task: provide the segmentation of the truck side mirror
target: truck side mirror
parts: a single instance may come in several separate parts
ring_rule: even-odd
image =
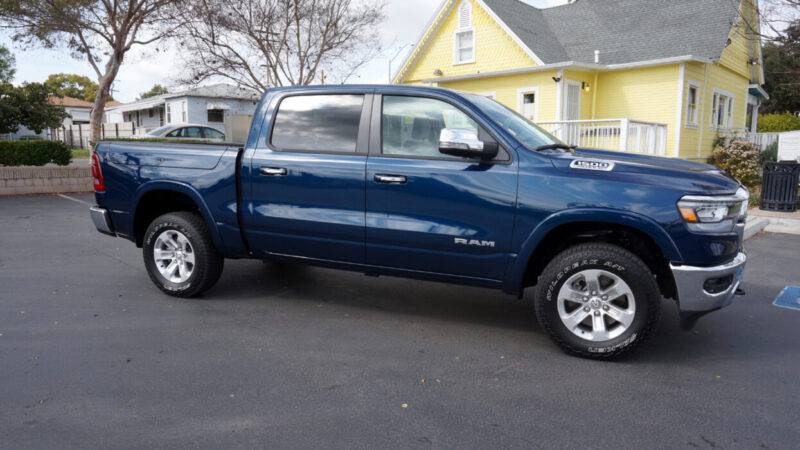
[[[493,158],[498,154],[499,148],[497,142],[486,142],[479,140],[476,132],[469,129],[449,128],[445,128],[441,130],[439,142],[439,153],[466,158],[478,158],[484,160],[488,160]]]

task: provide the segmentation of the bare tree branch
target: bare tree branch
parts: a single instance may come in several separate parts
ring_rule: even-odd
[[[188,0],[188,5],[182,8],[179,40],[184,50],[182,54],[187,74],[181,81],[192,84],[214,78],[223,78],[262,92],[272,86],[311,84],[318,80],[320,71],[325,70],[326,76],[334,80],[350,78],[354,69],[361,66],[381,50],[375,44],[378,28],[383,19],[383,2],[364,2],[357,0]]]

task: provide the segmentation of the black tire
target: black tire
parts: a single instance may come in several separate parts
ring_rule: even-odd
[[[618,246],[603,243],[576,245],[558,254],[546,267],[538,279],[535,296],[536,313],[539,323],[552,341],[568,354],[593,359],[613,359],[629,353],[651,337],[655,330],[660,314],[661,295],[655,277],[643,261],[632,253]],[[629,300],[627,295],[620,298],[629,309],[627,302],[632,300],[635,310],[632,314],[633,318],[628,327],[620,335],[607,340],[587,340],[578,336],[587,325],[583,322],[576,326],[577,332],[570,331],[560,316],[558,302],[559,292],[568,280],[577,278],[579,286],[582,281],[579,274],[590,273],[592,269],[598,269],[625,282],[634,299]],[[623,324],[605,316],[602,310],[607,307],[593,300],[582,305],[578,302],[562,302],[562,309],[568,314],[573,313],[566,310],[566,304],[588,312],[588,328],[594,327],[593,315],[598,315],[605,325],[610,321],[613,326],[619,327]],[[585,297],[580,297],[580,301],[585,302]]]
[[[149,225],[144,237],[143,250],[144,263],[150,278],[159,289],[168,295],[185,298],[194,297],[211,288],[220,278],[224,265],[224,258],[215,247],[205,222],[199,214],[191,212],[182,211],[165,214],[157,218]],[[185,281],[177,283],[171,281],[161,274],[155,261],[154,248],[158,236],[169,230],[175,230],[184,235],[190,244],[194,254],[194,262],[191,274]]]

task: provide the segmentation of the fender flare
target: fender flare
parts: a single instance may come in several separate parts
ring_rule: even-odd
[[[201,195],[195,188],[188,184],[176,181],[157,180],[144,183],[138,187],[134,197],[134,204],[132,218],[132,224],[136,223],[136,216],[142,197],[149,192],[156,190],[163,190],[179,192],[186,195],[193,200],[206,223],[209,232],[215,245],[220,252],[224,253],[225,246],[218,229],[214,218],[208,206]],[[132,230],[135,232],[132,226]]]
[[[535,250],[548,233],[560,226],[572,223],[584,222],[601,223],[607,223],[626,226],[637,230],[649,236],[659,247],[668,260],[678,261],[682,260],[680,252],[672,239],[663,227],[648,217],[633,212],[598,208],[581,208],[560,211],[549,216],[539,223],[523,243],[507,274],[505,282],[507,292],[521,292],[523,281],[528,264]]]

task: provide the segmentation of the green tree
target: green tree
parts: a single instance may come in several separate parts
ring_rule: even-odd
[[[44,84],[50,88],[55,95],[63,97],[70,97],[92,102],[96,99],[98,87],[97,83],[94,82],[88,77],[75,74],[70,74],[61,73],[57,74],[52,74],[45,80]],[[114,100],[109,94],[108,100]]]
[[[0,0],[0,22],[3,28],[10,29],[15,42],[24,46],[40,46],[46,48],[62,48],[71,52],[72,56],[86,61],[96,75],[98,87],[90,117],[91,132],[89,137],[92,142],[100,142],[102,121],[112,85],[116,78],[126,56],[131,49],[140,46],[147,46],[170,35],[174,31],[171,12],[180,7],[182,1],[172,0],[69,0]]]
[[[21,86],[15,86],[8,82],[0,82],[0,134],[11,133],[18,131],[20,124],[34,131],[38,134],[47,128],[53,128],[61,126],[63,120],[69,116],[63,107],[51,104],[49,100],[52,94],[51,90],[42,83],[25,83]]]
[[[151,89],[139,95],[139,100],[169,93],[167,88],[159,84],[155,84]]]
[[[0,82],[10,82],[13,77],[15,73],[15,59],[12,53],[4,46],[0,44]]]
[[[800,22],[795,22],[780,36],[773,42],[766,43],[763,48],[763,58],[765,77],[765,89],[770,95],[770,99],[762,103],[760,113],[779,113],[787,111],[794,112],[800,111]]]

